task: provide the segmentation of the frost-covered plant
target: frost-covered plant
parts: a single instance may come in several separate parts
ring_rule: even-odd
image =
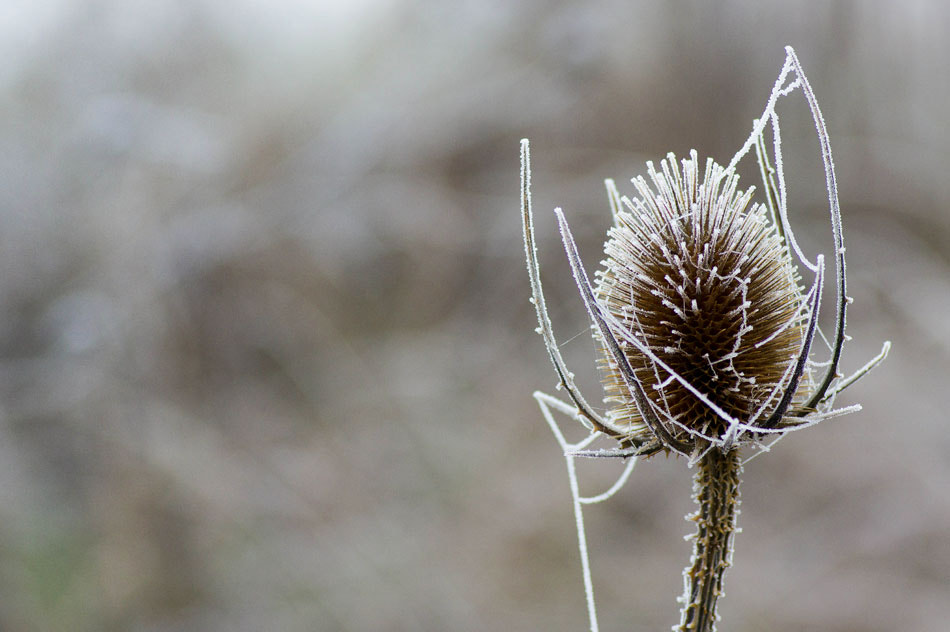
[[[785,62],[761,117],[755,120],[751,135],[725,168],[708,158],[702,170],[697,151],[679,163],[672,153],[656,167],[647,162],[649,180],[634,178],[637,197],[621,196],[611,179],[606,182],[613,220],[605,247],[606,258],[591,285],[563,213],[556,209],[562,240],[599,349],[607,412],[600,414],[583,398],[564,362],[555,339],[542,292],[531,209],[529,141],[522,141],[522,210],[527,264],[542,337],[570,404],[539,392],[534,396],[565,453],[574,503],[591,629],[597,626],[581,505],[605,500],[623,486],[637,458],[663,453],[682,455],[697,469],[693,491],[698,510],[688,518],[697,523],[692,559],[684,572],[685,591],[678,630],[714,631],[724,571],[731,563],[743,447],[758,455],[786,434],[861,407],[833,408],[834,396],[885,358],[890,345],[848,379],[838,369],[844,342],[847,304],[844,244],[831,148],[819,107],[794,51],[788,46]],[[824,165],[835,252],[837,307],[829,360],[820,363],[811,357],[824,281],[824,255],[809,260],[798,246],[788,220],[777,102],[800,88],[816,125]],[[580,497],[574,462],[580,456],[628,458],[624,473],[612,488],[598,497]],[[764,190],[763,202],[754,202],[754,188],[739,190],[736,166],[754,147]],[[569,444],[552,416],[554,409],[583,423],[592,434],[577,444]],[[614,438],[620,447],[610,450],[588,450],[598,436]],[[814,279],[806,291],[792,253]],[[772,129],[772,160],[764,138],[767,126]]]

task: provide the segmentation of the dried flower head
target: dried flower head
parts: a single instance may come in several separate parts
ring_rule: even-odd
[[[690,453],[703,450],[731,432],[727,416],[765,427],[787,423],[779,417],[770,422],[784,404],[791,416],[802,411],[810,382],[807,375],[788,374],[807,339],[810,310],[790,253],[763,204],[750,204],[753,190],[738,191],[738,178],[709,159],[703,173],[695,150],[678,171],[676,157],[670,153],[657,172],[651,162],[647,164],[652,187],[640,176],[633,181],[639,195],[618,212],[605,247],[605,268],[598,272],[596,295],[602,310],[610,316],[609,327],[657,419],[655,429],[646,421],[628,387],[628,379],[598,332],[609,423],[648,451],[667,447]],[[677,375],[727,414],[721,416],[673,376]],[[644,353],[628,341],[636,337],[650,352]],[[781,400],[785,390],[793,394],[787,404]]]

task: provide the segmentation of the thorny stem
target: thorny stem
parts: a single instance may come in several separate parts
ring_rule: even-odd
[[[725,571],[731,564],[733,545],[739,501],[739,479],[742,467],[738,450],[734,449],[724,454],[720,449],[712,449],[700,461],[694,480],[694,500],[699,506],[699,510],[688,518],[697,523],[697,531],[692,537],[694,545],[690,566],[684,570],[685,593],[681,599],[683,603],[680,625],[674,629],[678,632],[714,632],[717,619],[717,600],[722,595],[723,577]]]

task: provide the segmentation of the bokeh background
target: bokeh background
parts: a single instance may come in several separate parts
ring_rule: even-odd
[[[740,537],[721,612],[730,631],[934,631],[950,619],[950,435],[946,431],[950,345],[950,5],[937,1],[764,2],[289,0],[6,0],[0,24],[0,627],[8,631],[216,631],[583,630],[586,618],[567,480],[561,456],[530,395],[555,384],[529,305],[518,212],[518,140],[533,141],[535,205],[546,289],[563,350],[592,402],[600,401],[587,325],[558,243],[551,208],[563,206],[593,268],[610,218],[602,179],[624,183],[669,151],[730,158],[760,114],[789,44],[795,45],[825,112],[837,162],[853,297],[844,369],[857,369],[890,338],[895,347],[886,364],[838,399],[865,410],[792,436],[746,467]],[[664,630],[677,621],[692,475],[680,459],[642,462],[622,494],[587,513],[602,630]],[[797,97],[782,104],[793,221],[808,252],[831,251],[817,142],[803,101]],[[618,463],[584,464],[582,486],[592,493],[612,482]]]

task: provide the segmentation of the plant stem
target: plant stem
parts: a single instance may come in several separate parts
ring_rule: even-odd
[[[723,577],[726,568],[731,565],[734,535],[739,502],[739,479],[742,468],[737,448],[724,453],[715,448],[707,453],[700,462],[694,480],[694,500],[699,506],[698,511],[687,519],[697,523],[697,531],[692,537],[694,544],[690,565],[684,571],[685,592],[681,600],[683,604],[678,632],[714,632],[717,619],[717,600],[722,595]]]

